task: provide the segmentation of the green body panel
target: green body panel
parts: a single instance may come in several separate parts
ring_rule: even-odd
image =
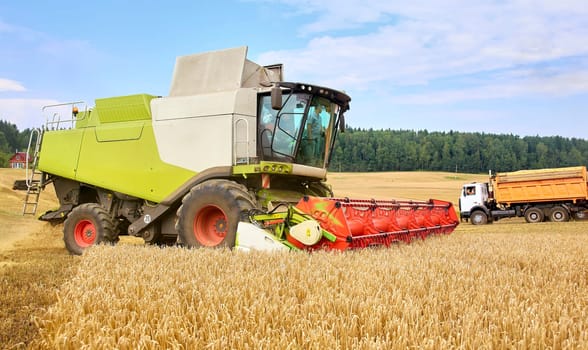
[[[76,173],[82,139],[84,134],[84,129],[76,129],[49,131],[44,132],[40,152],[38,168],[43,171],[69,179],[74,179]]]
[[[101,124],[128,121],[147,120],[151,120],[150,102],[155,96],[144,94],[136,94],[138,95],[121,96],[108,98],[96,99],[96,108],[100,114],[99,118]]]
[[[108,99],[103,99],[91,113],[78,114],[78,122],[75,128],[69,130],[45,131],[39,158],[39,169],[45,172],[99,187],[144,199],[158,203],[196,174],[196,172],[166,163],[160,159],[156,144],[150,117],[144,120],[144,112],[150,110],[134,106],[135,114],[125,117],[128,121],[102,124],[103,115],[108,115],[105,119],[111,121],[115,118],[123,118],[115,112],[104,111],[100,109]],[[129,99],[122,97],[109,100],[106,106],[112,106]],[[148,104],[148,95],[136,95],[135,100],[146,101],[143,107]]]
[[[81,111],[83,112],[79,112],[76,117],[75,127],[78,128],[84,128],[88,126],[90,115],[91,117],[91,113],[88,111]]]
[[[196,174],[195,172],[162,162],[159,157],[154,138],[153,130],[149,122],[132,122],[142,124],[142,133],[139,139],[118,140],[118,142],[106,141],[98,141],[97,135],[102,127],[88,128],[82,144],[76,180],[81,182],[95,185],[100,187],[156,202],[160,202],[167,196]]]
[[[95,129],[96,135],[97,142],[122,141],[137,140],[141,138],[145,123],[143,120],[139,122],[130,122],[123,125],[107,124]]]

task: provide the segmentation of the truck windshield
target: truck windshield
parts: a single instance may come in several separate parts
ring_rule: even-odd
[[[291,162],[316,167],[326,168],[335,139],[339,116],[341,107],[327,98],[306,93],[288,93],[283,94],[284,101],[282,109],[278,111],[271,108],[271,96],[265,95],[260,97],[258,131],[260,150],[263,160],[271,160]]]

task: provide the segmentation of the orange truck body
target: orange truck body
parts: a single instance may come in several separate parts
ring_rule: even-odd
[[[539,202],[570,201],[574,203],[583,200],[588,200],[588,182],[587,171],[585,166],[533,170],[524,170],[512,172],[498,173],[491,178],[491,184],[496,202],[510,205],[520,203]]]

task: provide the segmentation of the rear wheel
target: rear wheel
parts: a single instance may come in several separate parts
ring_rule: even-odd
[[[588,219],[588,211],[579,211],[574,213],[574,219],[579,220],[583,220]]]
[[[528,209],[525,213],[525,220],[529,223],[538,223],[543,221],[544,219],[544,215],[542,210],[538,208],[533,207]]]
[[[64,240],[67,250],[71,253],[77,255],[81,255],[85,249],[93,245],[103,242],[116,242],[118,237],[115,232],[115,224],[107,211],[97,203],[87,203],[75,207],[68,215],[64,223]]]
[[[180,242],[189,247],[234,247],[237,226],[243,214],[255,207],[255,199],[247,191],[246,187],[229,180],[210,180],[193,187],[187,195],[183,198],[182,203],[177,212],[176,229]]]
[[[471,214],[470,219],[472,224],[475,225],[483,225],[487,223],[488,218],[486,214],[482,211],[480,211],[478,210]]]
[[[556,206],[550,210],[550,220],[553,222],[568,222],[570,217],[568,212],[564,207],[560,206]]]

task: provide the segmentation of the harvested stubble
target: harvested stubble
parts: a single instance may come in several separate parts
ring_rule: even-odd
[[[493,234],[487,235],[458,232],[452,235],[385,249],[373,249],[341,253],[243,253],[224,250],[194,250],[134,246],[96,247],[83,256],[77,276],[61,288],[58,302],[38,321],[41,336],[32,346],[43,348],[80,348],[285,349],[392,349],[419,348],[428,349],[451,348],[485,349],[516,348],[588,348],[588,235],[546,232],[532,235]]]

